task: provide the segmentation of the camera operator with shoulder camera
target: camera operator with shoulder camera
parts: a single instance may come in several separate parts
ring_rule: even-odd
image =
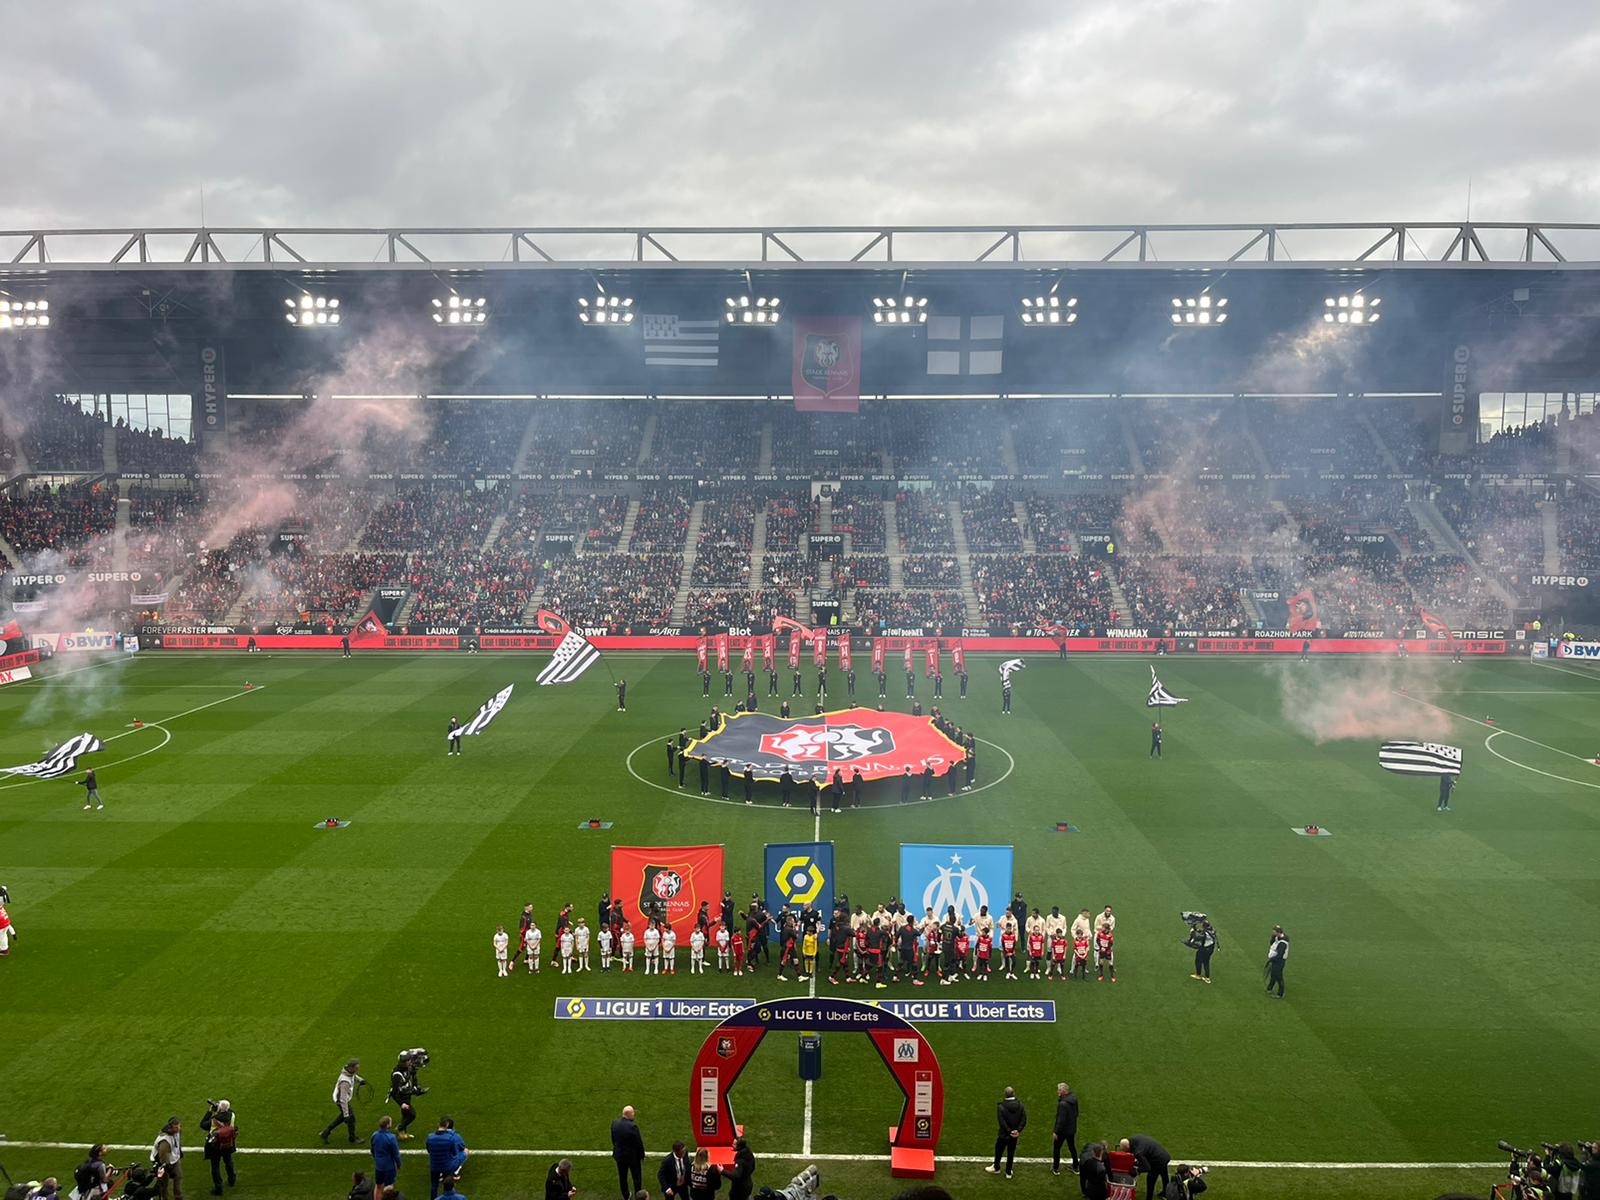
[[[358,1142],[353,1104],[356,1090],[367,1082],[358,1074],[359,1059],[350,1059],[339,1075],[332,1093],[332,1100],[337,1110],[335,1118],[319,1133],[322,1143],[326,1145],[333,1130],[342,1125],[347,1126],[348,1140],[351,1144]]]
[[[428,1089],[421,1086],[418,1080],[418,1071],[429,1063],[427,1051],[421,1047],[402,1051],[392,1072],[388,1098],[399,1106],[401,1116],[396,1135],[400,1140],[411,1140],[416,1136],[407,1132],[408,1127],[417,1119],[412,1097],[428,1094]]]
[[[1190,1200],[1207,1189],[1205,1178],[1209,1168],[1180,1163],[1173,1169],[1172,1176],[1163,1193],[1164,1200]]]
[[[237,1143],[237,1118],[228,1100],[207,1100],[208,1109],[199,1126],[207,1133],[203,1148],[204,1158],[209,1162],[213,1184],[212,1195],[220,1197],[223,1193],[222,1175],[225,1167],[228,1186],[235,1187],[236,1179],[233,1158]]]

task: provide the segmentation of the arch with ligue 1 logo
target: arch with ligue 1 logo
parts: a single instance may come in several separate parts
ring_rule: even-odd
[[[867,1035],[901,1091],[904,1103],[887,1132],[892,1176],[931,1179],[943,1120],[944,1088],[940,1066],[926,1037],[908,1021],[878,1005],[848,999],[800,997],[759,1002],[727,1017],[708,1034],[696,1057],[690,1081],[690,1113],[697,1146],[707,1149],[713,1162],[725,1167],[732,1162],[735,1142],[740,1133],[730,1099],[732,1087],[770,1030],[795,1031],[806,1035],[831,1032]]]

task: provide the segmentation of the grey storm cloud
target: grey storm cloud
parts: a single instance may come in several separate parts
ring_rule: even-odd
[[[0,45],[6,100],[0,131],[0,229],[196,223],[204,188],[208,224],[779,224],[1454,219],[1464,216],[1469,179],[1478,219],[1593,220],[1600,197],[1600,118],[1590,96],[1592,64],[1600,55],[1600,10],[1592,2],[1127,0],[1116,3],[687,3],[298,4],[120,2],[8,5]]]

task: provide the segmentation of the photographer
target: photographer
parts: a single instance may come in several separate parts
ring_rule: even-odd
[[[1205,1167],[1179,1163],[1173,1170],[1172,1177],[1163,1194],[1164,1200],[1190,1200],[1206,1190],[1207,1186],[1204,1177],[1209,1169]]]
[[[112,1170],[104,1158],[105,1148],[103,1144],[97,1144],[91,1147],[85,1160],[74,1171],[74,1182],[80,1200],[98,1200],[110,1190]]]
[[[401,1052],[392,1074],[388,1098],[398,1105],[400,1112],[400,1123],[395,1135],[402,1140],[410,1140],[415,1136],[406,1131],[416,1118],[416,1112],[412,1101],[413,1097],[427,1094],[429,1089],[420,1086],[417,1075],[418,1070],[429,1062],[427,1052],[420,1048]]]
[[[173,1116],[163,1127],[151,1146],[150,1161],[155,1168],[158,1195],[166,1200],[170,1192],[171,1200],[183,1200],[181,1159],[182,1153],[180,1118]]]
[[[229,1188],[235,1186],[236,1180],[233,1158],[237,1140],[237,1118],[228,1099],[217,1101],[208,1100],[208,1109],[200,1123],[201,1129],[207,1133],[203,1149],[204,1158],[209,1162],[213,1184],[212,1195],[220,1197],[223,1193],[222,1173],[225,1166]]]
[[[1579,1142],[1579,1148],[1583,1155],[1578,1168],[1579,1185],[1578,1194],[1581,1200],[1600,1200],[1600,1142]]]

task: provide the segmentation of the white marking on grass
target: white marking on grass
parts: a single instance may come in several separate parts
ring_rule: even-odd
[[[131,662],[133,658],[111,657],[80,667],[76,667],[61,671],[54,671],[47,674],[35,674],[29,679],[13,685],[14,688],[22,688],[32,684],[46,683],[82,672],[99,668],[114,663]]]
[[[1580,668],[1575,668],[1562,665],[1547,659],[1543,661],[1546,668],[1594,681],[1597,677],[1596,672]]]
[[[804,1104],[802,1145],[801,1156],[808,1157],[812,1154],[813,1080],[807,1079],[804,1083]],[[815,998],[817,991],[817,973],[823,969],[827,950],[819,937],[817,961],[809,978],[809,998]],[[814,816],[813,842],[820,842],[820,821],[821,815],[820,806]]]
[[[1590,788],[1600,788],[1600,782],[1578,780],[1552,773],[1517,761],[1495,750],[1491,743],[1493,739],[1506,731],[1498,730],[1485,737],[1484,748],[1498,758],[1511,765],[1552,779]]]
[[[1335,1170],[1479,1170],[1504,1169],[1505,1161],[1477,1162],[1329,1162],[1245,1160],[1224,1160],[1198,1156],[1186,1156],[1187,1161],[1202,1162],[1214,1168],[1324,1171]],[[487,1149],[474,1147],[472,1156],[545,1159],[574,1158],[611,1159],[611,1149]],[[370,1161],[370,1149],[364,1145],[352,1147],[242,1147],[234,1153],[243,1156],[356,1156]],[[779,1153],[768,1151],[765,1157],[779,1161],[862,1162],[887,1164],[888,1152],[872,1154],[810,1153]],[[80,1150],[91,1143],[85,1138],[71,1141],[22,1140],[5,1142],[8,1147],[23,1149]],[[987,1164],[992,1160],[988,1155],[938,1155],[938,1163]],[[119,1152],[149,1151],[148,1143],[106,1144],[106,1149]],[[1050,1156],[1016,1156],[1017,1163],[1048,1166]]]
[[[1394,694],[1452,716],[1507,735],[1576,760],[1586,762],[1591,761],[1588,757],[1558,748],[1507,729],[1500,729],[1491,722],[1461,714],[1398,690]]]
[[[984,738],[976,738],[977,742],[989,746],[1006,757],[1008,765],[1000,777],[975,787],[969,792],[958,792],[955,796],[937,797],[926,800],[919,799],[908,801],[899,807],[955,801],[964,796],[971,796],[1005,782],[1015,768],[1015,759],[1006,748]],[[670,787],[646,779],[634,769],[633,760],[640,751],[652,746],[661,749],[662,739],[653,739],[642,743],[631,750],[625,760],[626,770],[640,783],[675,796],[687,796],[688,792],[675,787]],[[742,801],[711,796],[693,797],[709,803],[742,806]]]

